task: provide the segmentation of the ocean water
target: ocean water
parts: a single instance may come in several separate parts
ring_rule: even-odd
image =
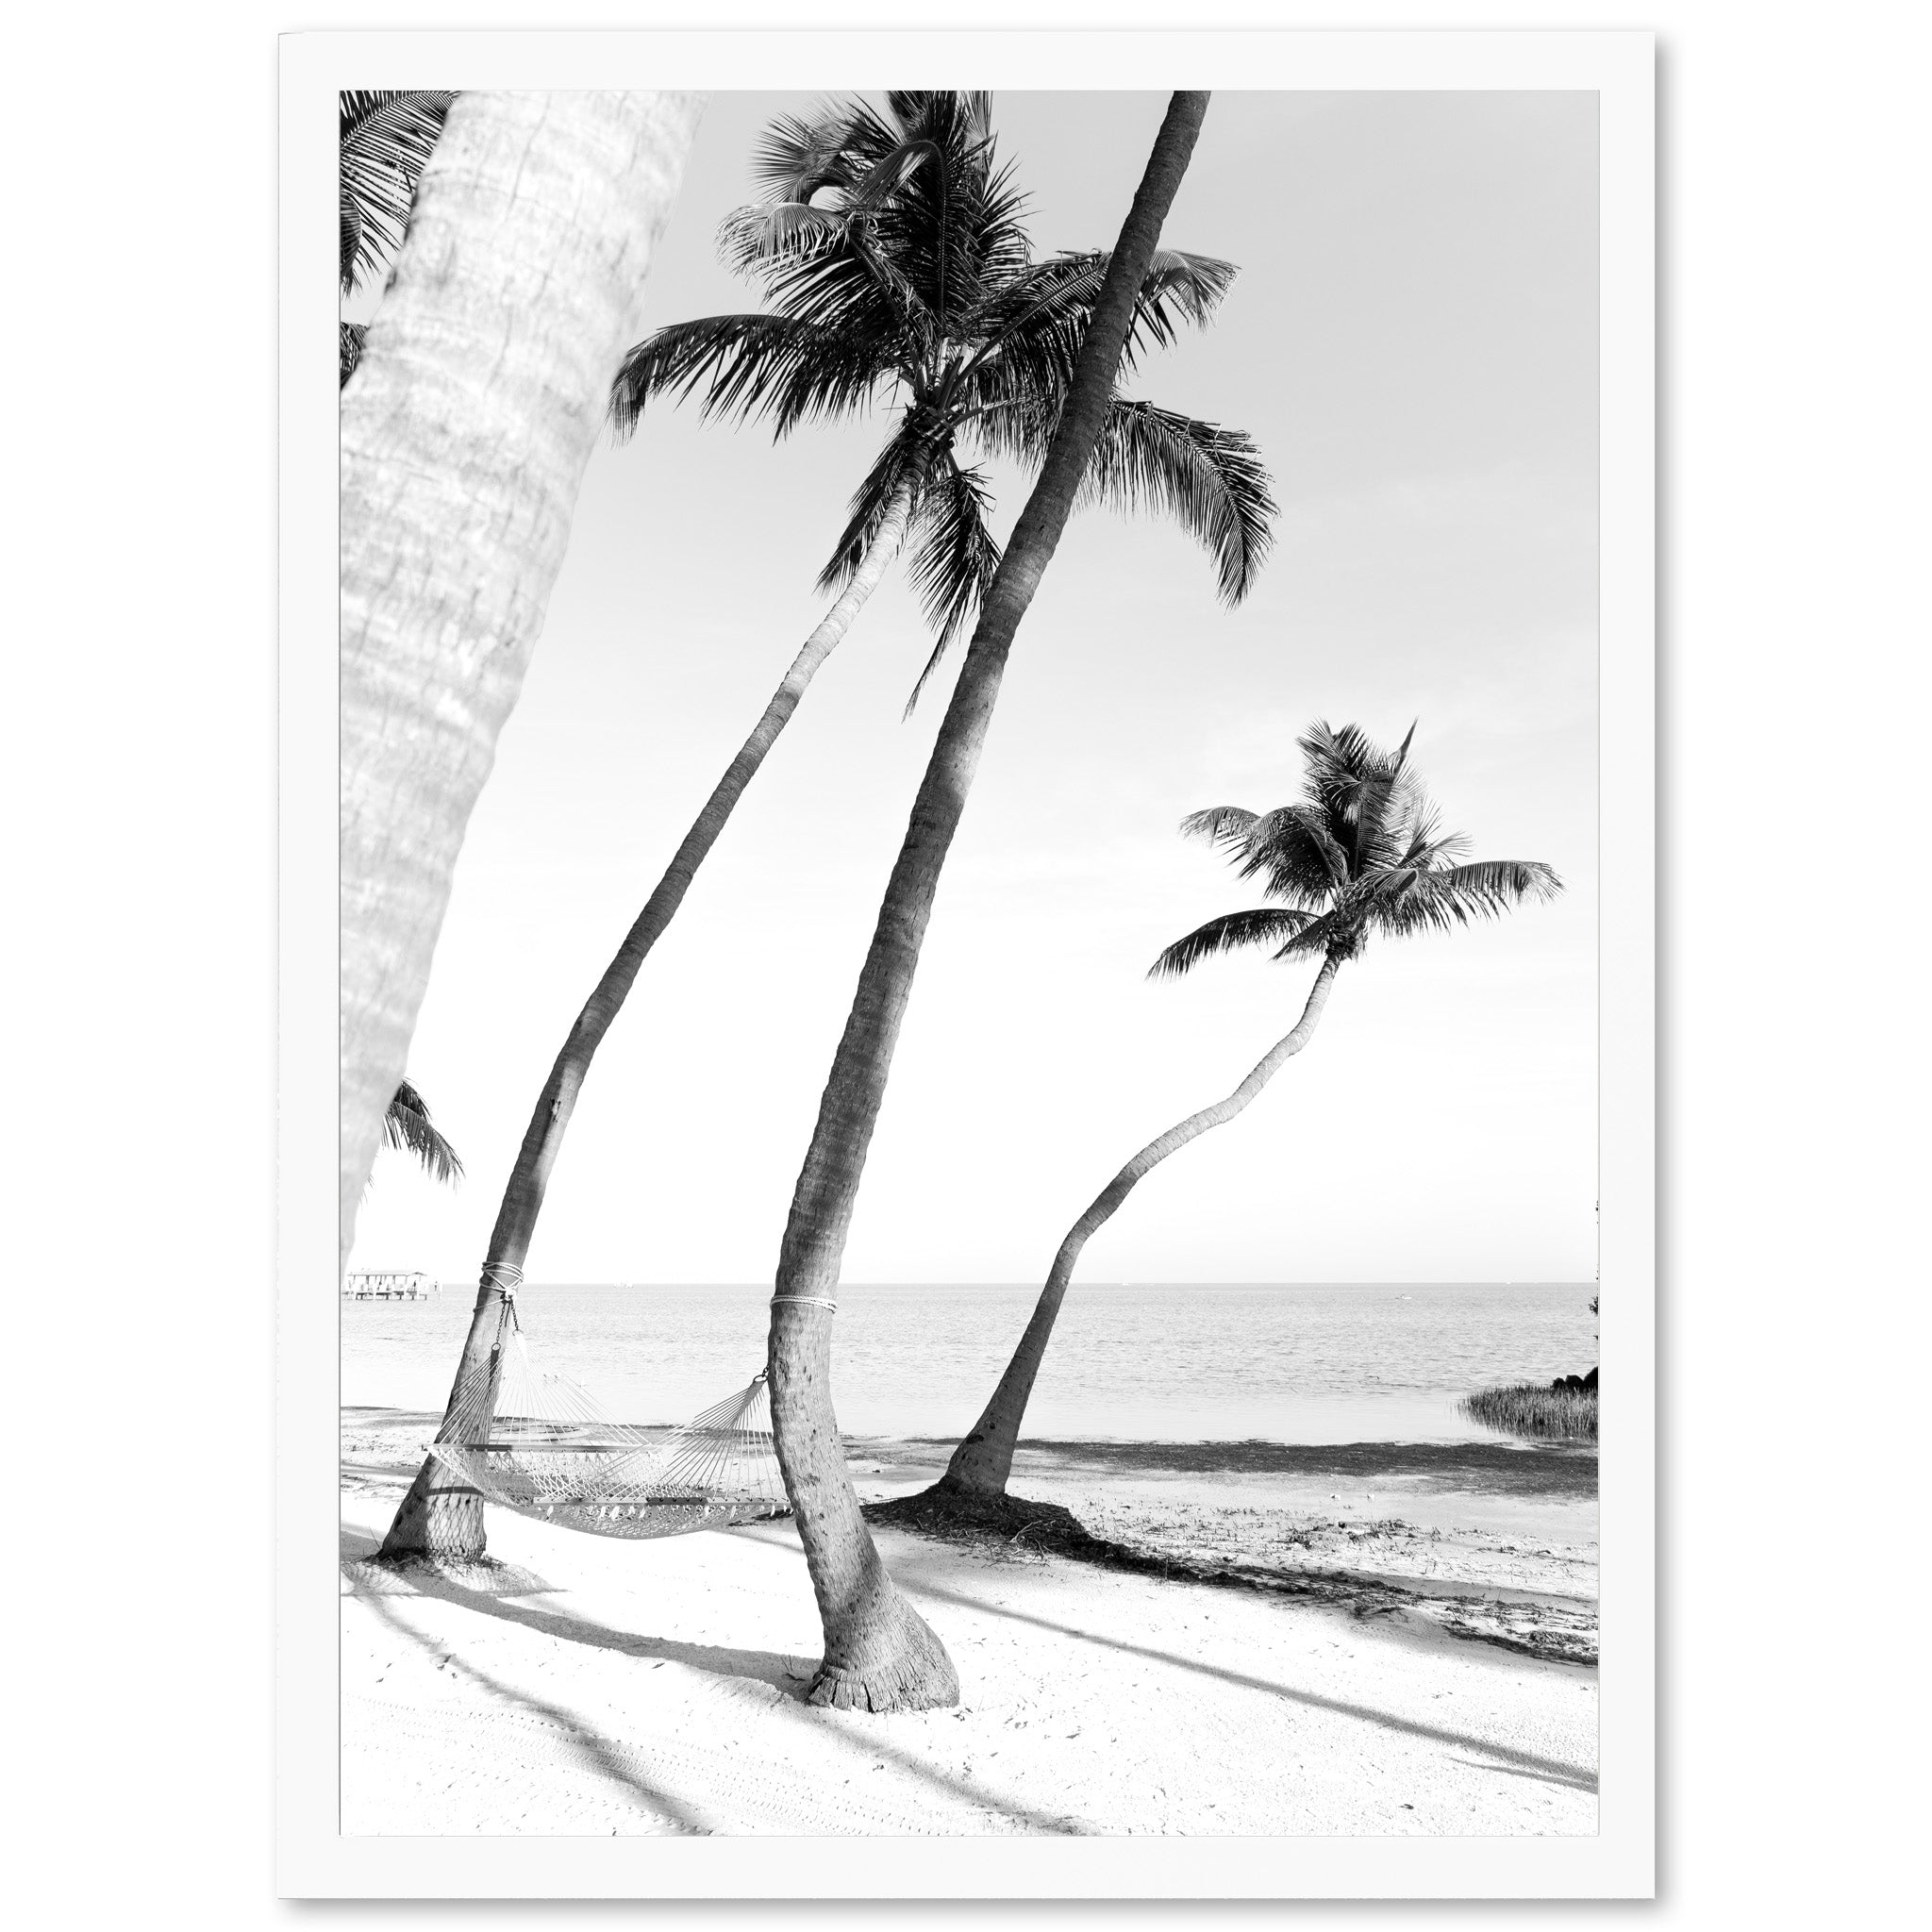
[[[1477,1387],[1582,1373],[1598,1359],[1590,1284],[1315,1285],[1075,1286],[1065,1302],[1026,1415],[1026,1438],[1093,1441],[1427,1442],[1487,1439],[1491,1433],[1457,1414],[1456,1399]],[[520,1291],[519,1308],[533,1363],[579,1380],[613,1417],[640,1424],[680,1423],[745,1384],[763,1364],[768,1287],[531,1286]],[[845,1286],[841,1290],[833,1349],[833,1398],[847,1435],[958,1438],[976,1418],[1023,1329],[1038,1291],[1030,1286]],[[341,1303],[341,1402],[439,1411],[446,1400],[474,1297],[471,1284],[453,1284],[421,1303]]]

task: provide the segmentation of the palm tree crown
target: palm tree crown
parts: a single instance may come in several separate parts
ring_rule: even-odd
[[[767,311],[716,316],[664,327],[630,352],[614,385],[612,418],[626,435],[652,395],[702,393],[705,415],[765,419],[779,437],[807,421],[853,414],[883,399],[902,405],[896,427],[851,502],[851,517],[820,578],[826,591],[848,581],[904,491],[911,495],[912,577],[939,640],[921,684],[990,584],[1001,554],[986,525],[991,500],[984,470],[955,456],[956,438],[970,438],[978,456],[1008,455],[1037,468],[1048,448],[1109,258],[1104,250],[1033,258],[1010,166],[997,163],[987,93],[891,92],[882,113],[863,102],[829,106],[813,118],[781,117],[768,127],[753,162],[763,198],[725,218],[719,240],[725,261],[764,287]],[[1247,436],[1116,394],[1084,487],[1089,499],[1165,509],[1214,555],[1222,597],[1233,604],[1246,593],[1267,548],[1274,504],[1259,456]],[[1145,280],[1123,366],[1209,316],[1238,273],[1228,262],[1162,250]]]
[[[1377,747],[1356,726],[1316,724],[1297,741],[1306,760],[1302,798],[1264,814],[1226,806],[1191,814],[1181,830],[1208,839],[1231,854],[1241,878],[1259,878],[1274,905],[1222,915],[1163,951],[1150,975],[1179,975],[1208,956],[1250,945],[1271,945],[1274,959],[1318,955],[1341,960],[1357,958],[1372,936],[1400,937],[1425,930],[1444,930],[1498,915],[1522,902],[1553,898],[1562,888],[1555,870],[1541,861],[1466,861],[1466,838],[1446,832],[1407,763],[1414,726],[1392,754]]]

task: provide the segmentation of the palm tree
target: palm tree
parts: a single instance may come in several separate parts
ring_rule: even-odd
[[[612,416],[627,434],[652,397],[702,395],[705,414],[768,419],[775,433],[896,398],[899,411],[819,582],[838,593],[705,804],[572,1027],[534,1107],[490,1241],[463,1361],[486,1374],[505,1285],[520,1279],[556,1160],[594,1054],[733,811],[821,668],[906,543],[937,641],[919,681],[923,685],[998,567],[986,476],[954,455],[958,438],[1039,464],[1065,399],[1081,332],[1101,292],[1108,257],[1093,252],[1032,260],[1009,169],[998,165],[984,94],[890,93],[884,116],[860,102],[808,123],[783,117],[767,130],[756,160],[767,197],[725,220],[725,257],[766,286],[770,309],[675,325],[655,333],[627,355],[613,389]],[[1243,596],[1267,547],[1273,507],[1266,473],[1247,437],[1115,395],[1087,475],[1091,500],[1163,508],[1212,553],[1226,601]],[[385,1538],[384,1553],[471,1560],[485,1550],[485,1524],[476,1495],[428,1457]],[[1171,253],[1157,258],[1135,306],[1129,342],[1166,343],[1182,322],[1204,323],[1236,274],[1226,263]],[[445,1427],[461,1426],[454,1393]]]
[[[1464,839],[1444,832],[1407,763],[1413,727],[1393,755],[1377,748],[1357,727],[1315,724],[1298,742],[1307,763],[1301,798],[1268,813],[1217,807],[1184,820],[1183,832],[1210,840],[1231,854],[1241,878],[1258,878],[1273,904],[1223,915],[1165,949],[1149,976],[1182,975],[1210,955],[1264,944],[1277,961],[1322,961],[1298,1021],[1227,1097],[1187,1118],[1142,1149],[1117,1173],[1065,1236],[1027,1328],[987,1407],[926,1497],[973,1508],[1003,1497],[1026,1403],[1081,1250],[1143,1177],[1169,1156],[1241,1112],[1312,1035],[1341,965],[1360,956],[1371,939],[1454,929],[1560,891],[1555,871],[1538,861],[1466,861]]]
[[[399,1084],[384,1117],[383,1141],[390,1148],[415,1156],[432,1180],[450,1185],[463,1175],[462,1164],[452,1145],[433,1125],[425,1101],[412,1084],[406,1080]]]
[[[1071,514],[1114,402],[1114,379],[1134,327],[1142,282],[1154,264],[1159,231],[1186,169],[1208,103],[1205,92],[1174,94],[1091,313],[1044,462],[988,591],[924,777],[831,1071],[788,1218],[773,1298],[768,1360],[775,1444],[821,1613],[825,1651],[807,1696],[815,1704],[885,1710],[955,1703],[958,1677],[939,1638],[896,1590],[880,1561],[851,1487],[829,1392],[831,1321],[843,1248],[943,862],[962,816],[1013,640]]]
[[[344,91],[340,96],[340,145],[341,292],[345,296],[356,292],[400,250],[416,188],[456,94],[450,92]],[[341,322],[339,332],[340,382],[344,385],[358,363],[368,325]]]
[[[371,326],[359,373],[341,395],[341,828],[342,1139],[339,1201],[343,1258],[389,1104],[400,1083],[463,831],[525,673],[565,546],[576,493],[620,358],[637,333],[641,285],[680,175],[703,96],[597,92],[466,93],[456,101],[422,177],[391,289]]]
[[[911,573],[938,638],[921,687],[983,594],[1000,556],[985,522],[992,502],[985,472],[954,455],[958,438],[1037,468],[1043,458],[1108,263],[1106,251],[1064,252],[1036,262],[1022,222],[1026,204],[996,155],[988,93],[890,92],[884,115],[857,101],[808,120],[780,116],[765,132],[753,162],[765,197],[725,218],[719,240],[726,261],[765,286],[765,310],[709,317],[660,329],[627,356],[613,393],[613,421],[627,435],[652,397],[702,395],[706,417],[763,418],[781,438],[806,422],[895,406],[893,429],[850,504],[851,517],[819,579],[821,590],[858,590],[851,611],[838,605],[806,645],[807,682],[909,537],[917,545]],[[1274,508],[1266,474],[1247,436],[1116,395],[1086,478],[1090,501],[1165,509],[1214,555],[1225,601],[1243,597],[1267,547]],[[1124,362],[1209,319],[1239,271],[1214,258],[1170,251],[1158,254],[1141,291]]]

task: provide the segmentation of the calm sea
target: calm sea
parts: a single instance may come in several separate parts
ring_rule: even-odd
[[[1069,1294],[1026,1415],[1027,1437],[1096,1441],[1266,1441],[1291,1443],[1457,1441],[1487,1434],[1456,1414],[1456,1398],[1477,1387],[1584,1372],[1598,1359],[1590,1285],[1078,1286]],[[528,1286],[518,1303],[533,1363],[581,1381],[609,1415],[638,1424],[681,1422],[741,1386],[762,1366],[769,1287]],[[1029,1286],[847,1286],[841,1290],[833,1356],[834,1399],[842,1429],[850,1435],[958,1438],[976,1418],[1024,1326],[1038,1291]],[[439,1410],[447,1397],[475,1289],[452,1283],[434,1298],[417,1303],[342,1302],[341,1400],[347,1404]]]

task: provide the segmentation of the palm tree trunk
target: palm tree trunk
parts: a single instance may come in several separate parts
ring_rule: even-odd
[[[955,1451],[944,1474],[929,1494],[991,1498],[1004,1492],[1025,1408],[1074,1267],[1087,1241],[1108,1221],[1141,1179],[1178,1149],[1241,1112],[1285,1062],[1300,1051],[1316,1027],[1341,961],[1331,954],[1319,971],[1297,1024],[1226,1098],[1187,1118],[1136,1154],[1118,1173],[1065,1236],[1025,1331],[983,1414]]]
[[[462,93],[426,166],[391,287],[371,327],[355,382],[341,392],[341,1243],[344,1261],[388,1102],[401,1077],[463,833],[525,672],[566,545],[576,495],[622,353],[636,338],[644,276],[675,194],[704,96],[695,93],[580,92]]]
[[[465,1344],[438,1440],[484,1440],[494,1407],[493,1384],[485,1402],[475,1399],[478,1376],[489,1376],[501,1322],[504,1291],[520,1282],[551,1174],[591,1059],[622,1008],[648,954],[667,927],[740,799],[795,710],[815,675],[843,637],[903,546],[915,490],[910,477],[896,491],[871,546],[847,588],[803,645],[756,725],[709,796],[574,1024],[538,1099],[499,1208]],[[481,1497],[431,1457],[425,1458],[385,1539],[381,1554],[391,1557],[425,1555],[446,1560],[470,1560],[482,1556],[487,1545]]]
[[[831,1318],[845,1239],[942,865],[965,806],[1014,635],[1056,548],[1104,423],[1139,291],[1206,112],[1207,94],[1174,93],[1107,273],[1053,444],[989,590],[909,820],[794,1194],[776,1273],[768,1357],[775,1443],[822,1617],[825,1650],[808,1701],[880,1711],[955,1703],[958,1678],[941,1642],[886,1575],[850,1485],[829,1389]]]

